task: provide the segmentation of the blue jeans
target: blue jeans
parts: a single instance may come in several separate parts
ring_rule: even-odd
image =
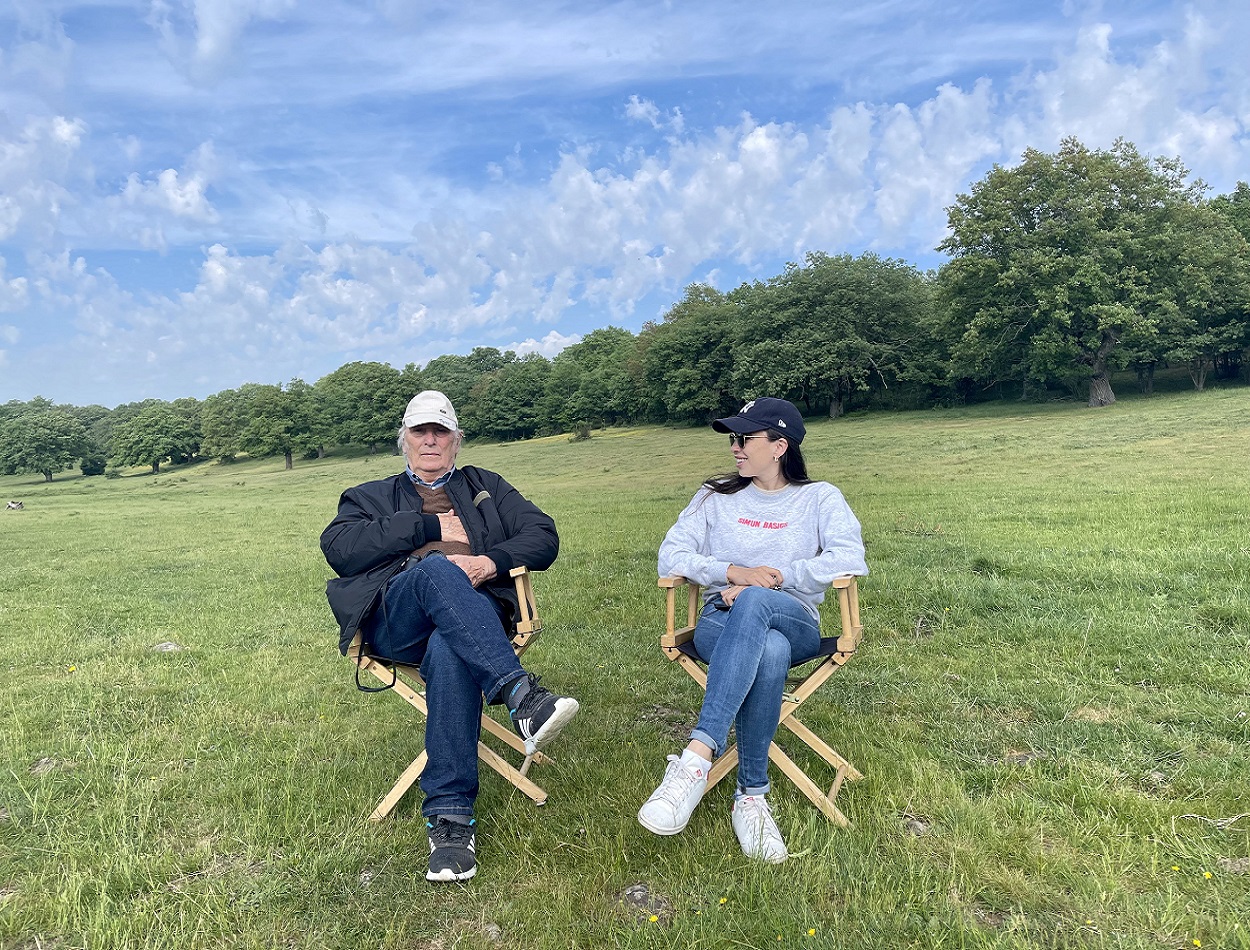
[[[427,816],[452,814],[471,816],[478,791],[478,744],[483,696],[494,700],[503,688],[524,672],[512,648],[497,601],[471,585],[465,573],[441,555],[429,555],[394,577],[384,590],[383,600],[366,625],[365,636],[375,654],[401,662],[417,665],[426,684],[427,718],[424,743],[429,758],[419,780],[425,797],[421,812]]]
[[[705,742],[718,756],[725,748],[731,723],[736,726],[739,759],[738,787],[745,795],[760,795],[768,792],[768,749],[778,727],[785,682],[790,666],[815,656],[819,649],[820,625],[797,600],[784,592],[758,587],[748,587],[737,596],[730,610],[725,610],[718,596],[704,607],[693,636],[698,654],[708,662],[708,684],[697,724],[690,739]]]

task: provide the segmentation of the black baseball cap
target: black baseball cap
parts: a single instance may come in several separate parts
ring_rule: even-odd
[[[802,417],[797,408],[787,400],[770,397],[762,397],[747,402],[736,416],[719,419],[712,422],[712,427],[715,431],[745,434],[774,428],[795,444],[801,443],[805,435],[805,428]]]

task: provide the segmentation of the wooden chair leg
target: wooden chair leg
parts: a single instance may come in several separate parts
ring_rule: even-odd
[[[782,723],[800,739],[841,773],[845,772],[844,777],[854,780],[864,776],[846,759],[809,728],[794,716],[789,716]]]
[[[424,768],[427,757],[427,753],[423,750],[417,758],[403,771],[395,784],[391,789],[381,800],[369,817],[370,821],[379,821],[389,816],[402,798],[416,782]]]
[[[735,768],[738,762],[738,753],[736,743],[727,749],[715,762],[709,772],[707,790],[709,791],[728,775],[731,770]]]
[[[526,752],[524,741],[511,729],[501,724],[490,716],[483,714],[482,719],[482,725],[485,730],[508,745],[525,756]],[[547,764],[556,761],[542,752],[534,752],[533,761],[539,764]]]
[[[811,779],[773,742],[769,749],[769,757],[827,818],[842,828],[848,828],[851,824],[846,817]]]
[[[478,744],[479,760],[494,770],[538,805],[546,804],[548,793],[527,777],[528,763],[521,769],[516,768],[483,743]],[[423,750],[417,758],[403,771],[393,787],[381,800],[369,817],[370,821],[379,821],[389,816],[404,796],[418,780],[427,760],[427,753]],[[542,753],[536,753],[535,759]]]
[[[531,780],[524,774],[483,743],[479,742],[478,748],[479,760],[487,765],[525,794],[537,805],[544,805],[548,798],[548,793]]]

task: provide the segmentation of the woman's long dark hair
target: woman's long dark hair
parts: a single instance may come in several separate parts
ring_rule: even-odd
[[[781,472],[788,484],[802,485],[811,483],[799,446],[794,440],[788,440],[788,447],[781,459]],[[735,471],[710,477],[703,483],[704,487],[721,494],[734,494],[751,484],[752,480]],[[775,442],[786,436],[778,430],[771,428],[764,430],[770,442]]]

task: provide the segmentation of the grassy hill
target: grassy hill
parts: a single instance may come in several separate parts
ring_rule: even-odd
[[[730,466],[724,439],[708,430],[636,429],[464,449],[461,460],[496,469],[557,518],[564,544],[559,562],[537,581],[547,632],[526,663],[584,704],[538,777],[552,798],[541,810],[484,769],[477,878],[468,886],[434,888],[422,880],[427,849],[415,795],[382,825],[362,820],[422,743],[419,725],[392,696],[356,693],[326,605],[318,536],[344,487],[398,470],[395,456],[339,455],[284,471],[280,459],[175,468],[154,477],[0,477],[0,495],[26,502],[0,522],[0,893],[0,947],[299,947],[358,948],[842,946],[886,947],[1249,947],[1250,885],[1250,389],[1126,399],[1109,408],[1007,405],[814,421],[804,447],[813,475],[838,483],[862,520],[873,574],[862,583],[866,643],[803,716],[866,773],[840,799],[854,826],[838,832],[776,773],[774,800],[794,858],[777,868],[746,863],[729,828],[730,788],[716,788],[681,836],[661,840],[640,829],[633,816],[694,719],[697,689],[657,651],[663,600],[654,583],[658,541],[704,476]]]

